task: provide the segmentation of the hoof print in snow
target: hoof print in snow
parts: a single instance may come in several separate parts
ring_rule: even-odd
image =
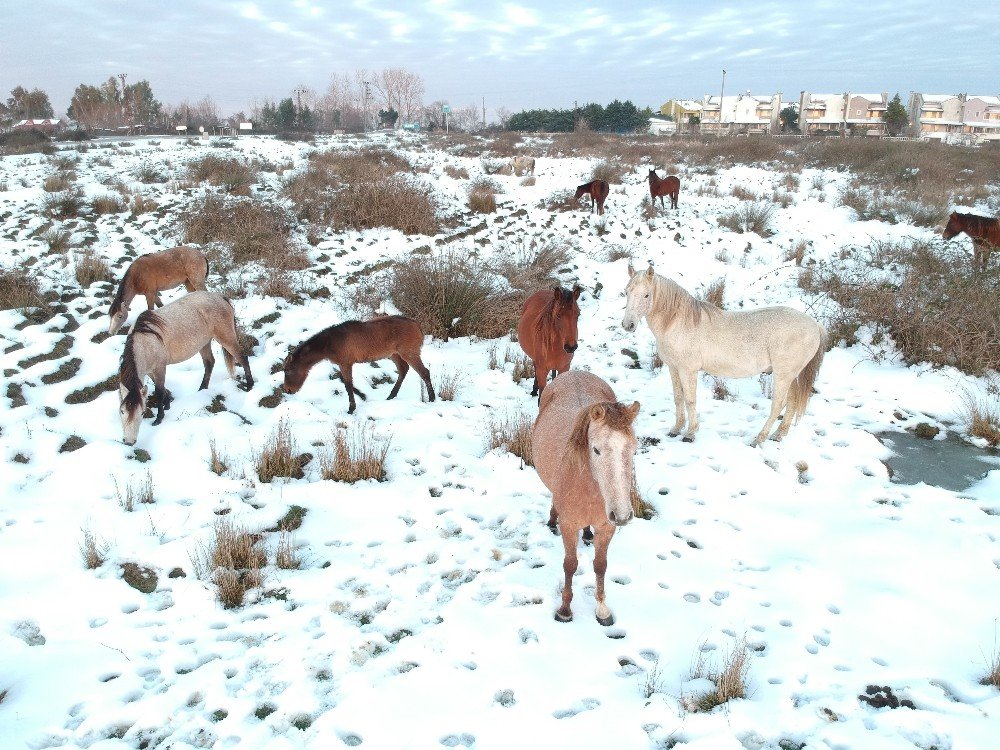
[[[914,703],[908,699],[899,699],[893,692],[890,686],[886,686],[868,685],[864,694],[858,695],[858,700],[871,706],[877,709],[886,708],[895,709],[903,707],[912,709],[916,709]]]
[[[495,702],[504,707],[510,707],[516,704],[516,700],[513,689],[501,689],[496,692],[494,698]]]
[[[153,569],[128,562],[121,565],[123,580],[131,587],[143,593],[149,594],[155,591],[158,581],[158,577],[156,573]]]

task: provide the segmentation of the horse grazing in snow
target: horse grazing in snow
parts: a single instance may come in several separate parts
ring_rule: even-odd
[[[603,215],[604,209],[604,204],[610,192],[610,185],[604,180],[596,179],[577,187],[574,198],[578,201],[583,195],[588,195],[592,198],[591,205],[591,213],[596,208],[598,215]]]
[[[953,212],[950,216],[942,236],[947,240],[951,239],[961,232],[965,232],[971,239],[973,243],[973,266],[975,271],[986,271],[993,249],[1000,249],[1000,219],[985,217],[973,214]]]
[[[115,335],[127,318],[130,305],[135,296],[142,295],[146,297],[148,311],[163,305],[158,292],[173,288],[183,283],[188,292],[207,289],[205,283],[208,272],[208,262],[206,256],[196,248],[182,246],[141,256],[134,260],[123,276],[109,310],[110,319],[109,334]]]
[[[595,552],[594,565],[596,579],[597,621],[606,626],[614,624],[614,616],[605,603],[605,581],[608,548],[616,529],[627,524],[634,516],[631,498],[637,442],[632,426],[641,405],[636,401],[630,407],[619,403],[612,388],[598,376],[582,371],[569,371],[558,376],[542,395],[539,412],[531,432],[532,456],[539,477],[553,495],[549,525],[555,531],[557,520],[564,545],[564,583],[560,606],[555,614],[556,621],[571,621],[572,581],[577,568],[577,542],[581,528],[593,527]]]
[[[687,427],[683,440],[691,443],[699,426],[696,408],[697,375],[700,370],[720,377],[747,377],[767,372],[773,373],[773,393],[770,413],[762,429],[752,444],[757,445],[765,440],[778,417],[782,414],[782,422],[772,439],[781,440],[804,413],[827,346],[828,336],[824,327],[804,313],[782,306],[746,311],[724,311],[709,303],[697,300],[673,281],[654,273],[652,266],[643,272],[637,272],[629,265],[630,279],[626,288],[627,300],[622,326],[627,331],[634,331],[640,318],[645,317],[656,339],[658,353],[671,374],[677,420],[669,435],[674,437]]]

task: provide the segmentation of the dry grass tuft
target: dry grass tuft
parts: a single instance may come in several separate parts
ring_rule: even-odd
[[[737,185],[731,189],[731,195],[741,201],[756,201],[759,197],[757,194],[741,185]]]
[[[579,202],[575,199],[575,189],[570,189],[558,189],[545,198],[540,202],[539,207],[552,211],[564,212],[576,210],[579,206]]]
[[[50,193],[54,193],[69,190],[72,186],[72,182],[68,175],[60,173],[47,177],[43,182],[43,191]]]
[[[300,569],[302,565],[302,560],[295,547],[293,535],[287,531],[281,531],[275,556],[275,564],[279,569],[288,570],[293,570]]]
[[[255,457],[255,466],[258,479],[264,483],[268,483],[277,477],[301,478],[303,474],[300,459],[296,451],[296,443],[287,417],[282,417],[261,450]]]
[[[521,459],[526,466],[533,466],[531,447],[531,433],[533,422],[531,418],[523,412],[512,413],[491,414],[487,426],[486,447],[487,451],[502,448]]]
[[[508,281],[511,287],[527,296],[541,288],[549,286],[557,280],[557,272],[564,267],[568,267],[576,251],[574,245],[562,239],[550,239],[532,238],[529,242],[523,239],[502,241],[495,246],[490,268]]]
[[[84,251],[76,261],[75,274],[76,280],[84,290],[96,282],[114,282],[114,275],[107,261],[97,256],[91,251]]]
[[[131,210],[134,215],[139,215],[152,212],[158,210],[158,204],[154,201],[145,197],[140,194],[135,194],[132,199]]]
[[[722,401],[728,401],[733,399],[732,392],[729,390],[725,379],[717,376],[711,376],[712,382],[712,394],[714,399]]]
[[[214,438],[209,441],[210,455],[209,468],[214,474],[222,476],[228,469],[228,458],[218,450],[215,439]]]
[[[69,230],[52,228],[46,231],[41,237],[48,249],[46,254],[59,254],[66,253],[70,248],[72,244],[72,234]]]
[[[794,261],[796,266],[801,266],[803,262],[806,251],[808,247],[808,242],[802,238],[792,246],[786,252],[783,259],[787,262]]]
[[[107,544],[99,540],[92,528],[87,526],[82,529],[83,535],[83,539],[79,547],[83,562],[87,569],[95,569],[103,565],[107,558],[108,546]]]
[[[69,189],[48,194],[42,199],[42,211],[44,215],[53,220],[62,220],[77,217],[84,206],[84,199],[82,191],[78,189]]]
[[[1000,442],[1000,398],[995,394],[981,397],[968,389],[962,396],[962,406],[961,419],[965,423],[968,434],[986,440],[990,446],[997,446]]]
[[[732,648],[722,657],[722,664],[718,667],[707,663],[706,651],[700,648],[690,675],[691,679],[707,679],[715,683],[715,689],[698,696],[682,696],[682,702],[686,709],[693,712],[707,712],[732,700],[745,698],[747,693],[747,682],[750,664],[749,648],[745,638],[741,638],[733,644]]]
[[[755,233],[762,237],[768,237],[773,233],[772,224],[775,212],[774,204],[760,202],[754,203],[744,202],[737,207],[719,216],[718,221],[719,225],[738,233]]]
[[[120,506],[127,512],[133,512],[136,503],[149,504],[155,503],[155,497],[153,481],[151,473],[147,470],[143,478],[136,484],[129,482],[125,487],[124,494],[119,486],[116,479],[114,480],[115,492]]]
[[[225,609],[240,607],[245,601],[246,593],[262,584],[262,569],[267,563],[266,553],[259,546],[261,535],[236,526],[225,516],[215,521],[213,540],[196,551],[192,558],[192,563],[198,578],[215,583],[217,598]]]
[[[269,269],[295,270],[308,267],[308,260],[300,250],[292,246],[290,240],[291,221],[285,211],[271,201],[244,198],[235,199],[209,195],[195,202],[182,218],[185,242],[202,245],[217,243],[226,249],[229,258],[209,257],[214,271],[227,272],[225,260],[237,265],[256,262]]]
[[[590,180],[600,179],[612,184],[621,184],[625,171],[624,166],[618,163],[605,160],[600,160],[594,164],[590,176]]]
[[[256,169],[238,158],[221,156],[209,154],[188,164],[188,174],[190,179],[196,182],[207,182],[212,185],[221,187],[227,192],[233,195],[250,196],[251,186],[258,180],[258,173]]]
[[[39,286],[37,277],[22,268],[16,269],[0,269],[0,310],[32,308],[45,308],[46,304]]]
[[[726,283],[725,277],[717,279],[707,286],[702,295],[702,299],[707,302],[714,305],[720,309],[724,309],[724,303]]]
[[[465,380],[465,374],[459,369],[441,368],[436,375],[437,385],[437,397],[443,401],[454,401],[456,398]],[[423,395],[424,390],[420,391]]]
[[[333,228],[361,230],[380,227],[394,228],[408,235],[418,234],[433,235],[439,230],[435,200],[430,186],[406,175],[395,174],[382,179],[361,181],[347,185],[339,194],[329,210]]]
[[[481,177],[472,182],[469,188],[468,197],[468,203],[469,207],[474,213],[487,214],[496,212],[497,207],[495,195],[501,191],[496,182],[488,178]]]
[[[90,203],[91,208],[95,214],[100,215],[124,213],[128,208],[128,203],[122,196],[114,194],[105,194],[93,198]]]
[[[469,179],[469,172],[463,167],[457,167],[453,165],[446,165],[444,169],[445,174],[454,179],[467,180]]]
[[[368,480],[385,481],[387,474],[385,464],[392,438],[376,435],[371,424],[363,423],[347,428],[338,428],[333,436],[332,452],[324,453],[321,457],[321,471],[323,479],[351,483]]]

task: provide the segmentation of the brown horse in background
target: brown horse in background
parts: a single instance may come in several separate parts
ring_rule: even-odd
[[[661,208],[664,204],[663,197],[668,196],[671,200],[671,206],[674,210],[678,208],[678,199],[680,187],[680,181],[678,177],[674,175],[670,175],[661,180],[654,170],[649,170],[648,178],[651,198],[654,204],[657,197],[659,197],[661,202]]]
[[[584,195],[589,195],[592,200],[591,208],[592,214],[596,206],[598,215],[603,215],[605,201],[609,194],[610,190],[609,184],[604,180],[596,179],[577,187],[574,198],[578,200]]]
[[[349,414],[353,414],[356,408],[355,394],[366,400],[366,395],[353,386],[353,365],[360,362],[370,362],[390,358],[397,368],[398,378],[387,400],[395,398],[410,367],[415,369],[426,385],[430,402],[435,401],[435,394],[428,371],[419,355],[423,344],[423,334],[419,326],[413,319],[402,316],[383,316],[366,322],[349,321],[324,329],[293,349],[285,359],[283,390],[290,395],[298,392],[312,367],[325,358],[338,366],[349,397]]]
[[[557,518],[564,545],[564,585],[559,609],[555,613],[556,621],[571,621],[572,580],[577,568],[577,541],[580,530],[590,526],[594,529],[597,621],[606,626],[614,624],[614,616],[605,603],[605,579],[608,549],[616,528],[627,524],[633,517],[631,498],[637,442],[632,426],[640,407],[638,401],[627,407],[618,402],[614,392],[606,382],[591,373],[576,370],[559,375],[545,391],[531,435],[533,460],[540,478],[553,494],[549,525],[554,529]]]
[[[535,370],[535,377],[531,396],[540,395],[544,389],[550,372],[554,375],[569,370],[574,353],[578,347],[578,333],[577,324],[580,313],[577,301],[582,291],[579,286],[567,291],[556,285],[550,290],[541,290],[533,294],[525,301],[517,328],[518,341],[525,354],[532,360]]]
[[[985,217],[973,214],[952,212],[942,236],[947,240],[951,239],[961,232],[965,232],[971,239],[973,243],[973,266],[975,271],[986,271],[993,249],[1000,249],[1000,219]]]
[[[214,339],[223,347],[224,361],[231,377],[235,378],[234,364],[238,360],[244,370],[247,391],[254,387],[247,357],[238,343],[234,311],[230,302],[220,294],[206,291],[195,291],[163,307],[159,312],[145,311],[140,314],[125,343],[119,371],[120,414],[122,422],[124,442],[129,445],[135,444],[149,392],[144,381],[148,374],[153,379],[157,410],[154,426],[160,424],[172,399],[165,387],[165,373],[168,365],[184,361],[200,352],[204,365],[204,374],[199,390],[207,388],[215,361],[211,346]]]
[[[109,311],[110,319],[109,334],[116,334],[127,318],[130,304],[137,295],[145,296],[148,310],[163,306],[158,292],[173,288],[183,283],[188,292],[207,289],[205,283],[208,272],[208,262],[206,256],[196,248],[182,246],[141,256],[132,262],[121,281]]]

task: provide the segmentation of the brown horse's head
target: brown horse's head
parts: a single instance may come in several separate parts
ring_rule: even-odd
[[[961,216],[956,212],[952,212],[949,217],[947,224],[943,232],[943,238],[947,240],[952,238],[961,232],[965,230],[965,226]]]
[[[656,174],[655,170],[651,169],[650,171],[649,169],[648,179],[650,183],[652,183],[659,179],[657,174]]]
[[[574,286],[572,290],[566,290],[558,286],[553,286],[553,302],[552,317],[557,333],[557,342],[567,354],[572,354],[578,349],[578,321],[580,314],[578,300],[582,290],[579,286]]]
[[[295,394],[300,390],[308,374],[309,368],[302,366],[299,356],[300,347],[294,347],[286,357],[283,363],[284,379],[282,387],[283,391],[288,394]]]

